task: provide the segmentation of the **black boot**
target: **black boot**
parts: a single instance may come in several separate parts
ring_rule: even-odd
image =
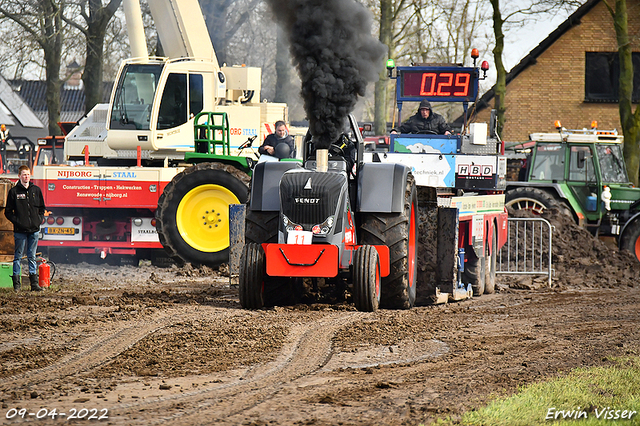
[[[12,275],[11,278],[12,278],[14,291],[18,292],[21,288],[21,276],[19,275]]]
[[[43,288],[40,287],[38,282],[38,278],[37,274],[30,274],[29,276],[31,288],[31,291],[43,291]]]

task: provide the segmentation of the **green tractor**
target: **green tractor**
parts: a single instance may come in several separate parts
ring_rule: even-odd
[[[248,186],[254,161],[251,157],[237,156],[231,155],[229,129],[227,114],[223,112],[201,112],[194,119],[195,152],[185,153],[185,162],[194,164],[176,175],[165,187],[159,199],[156,214],[156,227],[160,241],[170,257],[179,263],[186,261],[214,267],[229,261],[229,205],[246,203],[248,196]],[[249,144],[254,140],[250,139],[245,144]]]
[[[558,126],[559,133],[535,133],[530,135],[531,141],[525,143],[507,144],[507,155],[511,158],[509,176],[505,193],[505,205],[517,209],[527,209],[539,214],[548,209],[556,209],[561,213],[572,216],[576,222],[598,237],[615,242],[619,248],[630,250],[640,262],[640,188],[635,188],[629,181],[623,157],[623,137],[615,131],[599,131],[595,129],[569,130]]]

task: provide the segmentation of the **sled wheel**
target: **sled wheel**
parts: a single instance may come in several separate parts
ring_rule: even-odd
[[[484,293],[485,287],[485,263],[483,258],[478,258],[473,247],[467,246],[465,249],[465,258],[464,271],[462,274],[462,281],[465,285],[471,284],[474,296],[480,296]]]
[[[375,247],[369,246],[362,246],[355,250],[353,268],[353,298],[357,310],[367,312],[373,312],[378,309],[380,300],[380,272],[379,257]]]
[[[360,229],[360,243],[370,245],[385,245],[389,246],[390,266],[390,275],[381,279],[381,296],[380,303],[381,307],[395,309],[409,309],[414,305],[416,297],[417,257],[417,192],[413,175],[409,174],[405,186],[404,211],[399,213],[374,213],[362,215],[362,223]]]
[[[484,294],[493,294],[495,291],[496,276],[497,260],[497,237],[496,233],[497,231],[494,226],[491,239],[492,242],[490,251],[489,245],[485,243],[485,281]]]
[[[621,238],[620,248],[628,250],[640,261],[640,220],[635,220],[633,223],[629,224],[625,230]]]
[[[536,214],[541,215],[546,209],[556,209],[567,216],[574,217],[569,207],[564,203],[545,191],[537,188],[517,187],[517,188],[508,190],[505,195],[505,206],[513,208],[515,210],[528,210]]]
[[[248,192],[247,186],[239,177],[249,178],[233,167],[219,163],[202,163],[191,167],[176,175],[166,187],[158,202],[158,208],[156,212],[158,234],[160,241],[170,257],[180,262],[189,262],[193,264],[214,267],[228,261],[229,235],[229,217],[228,210],[229,204],[246,203]]]
[[[265,257],[263,249],[259,244],[249,243],[244,246],[241,261],[239,276],[239,298],[241,306],[246,309],[259,309],[265,307],[264,298]]]

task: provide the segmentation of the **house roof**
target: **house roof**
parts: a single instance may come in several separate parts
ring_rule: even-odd
[[[507,85],[528,67],[535,64],[539,56],[541,55],[563,35],[570,29],[580,24],[581,18],[587,14],[592,8],[600,2],[600,0],[589,0],[581,6],[561,24],[546,38],[526,55],[523,59],[506,74],[506,83]],[[475,104],[475,112],[479,111],[489,106],[489,101],[495,96],[495,84],[491,89],[484,94]],[[462,115],[454,122],[462,124]]]

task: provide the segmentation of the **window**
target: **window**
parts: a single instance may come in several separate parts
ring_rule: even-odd
[[[544,180],[549,181],[560,180],[564,180],[564,148],[563,144],[538,144],[537,149],[536,147],[535,162],[532,169],[531,180]]]
[[[193,117],[203,110],[203,95],[204,91],[203,86],[203,76],[199,74],[189,74],[189,93],[190,113]]]
[[[168,77],[165,85],[160,106],[157,127],[158,130],[172,128],[183,124],[187,122],[187,74],[171,73]]]
[[[571,146],[570,159],[569,180],[576,182],[596,182],[595,170],[591,153],[590,147],[586,146]]]
[[[618,52],[586,52],[585,67],[585,102],[618,102],[619,80],[620,69]],[[640,52],[632,53],[632,58],[634,69],[634,76],[632,100],[635,102],[640,102]]]
[[[153,101],[162,69],[162,65],[158,64],[130,64],[125,66],[120,79],[116,92],[114,103],[110,120],[110,129],[125,129],[150,130],[150,116]]]

